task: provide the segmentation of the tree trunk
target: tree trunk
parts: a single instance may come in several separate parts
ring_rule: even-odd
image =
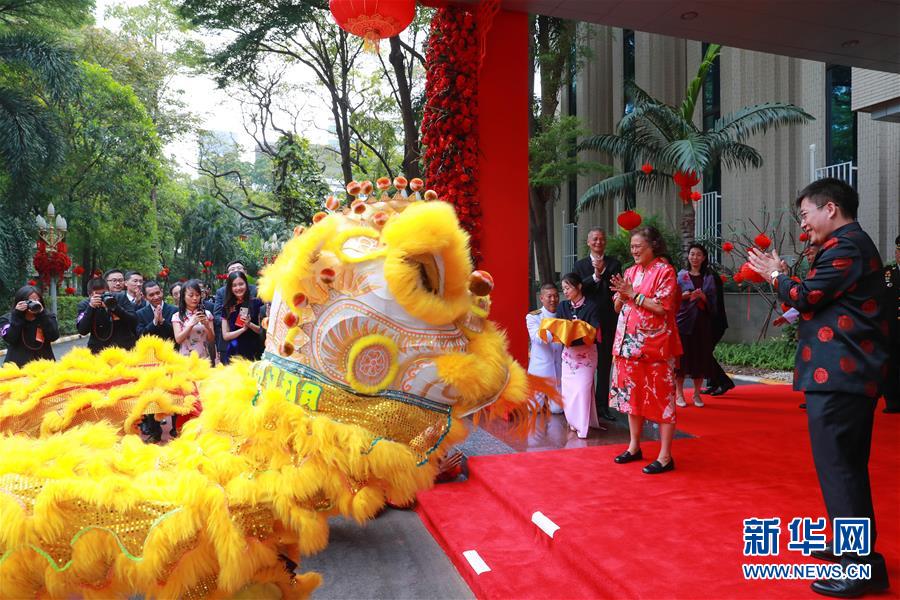
[[[394,69],[397,82],[397,90],[400,101],[399,107],[403,123],[404,135],[404,156],[401,167],[404,176],[410,179],[422,176],[419,161],[421,152],[419,140],[419,133],[412,105],[410,86],[406,75],[405,60],[399,38],[395,36],[390,38],[391,51],[389,56],[389,60]]]
[[[681,223],[682,247],[683,256],[686,260],[690,244],[694,242],[695,238],[695,210],[694,203],[691,201],[684,205],[683,208]]]
[[[547,190],[531,187],[529,196],[530,214],[530,230],[538,274],[539,284],[555,282],[555,271],[552,251],[550,245],[551,240],[549,235],[546,216],[547,198]]]

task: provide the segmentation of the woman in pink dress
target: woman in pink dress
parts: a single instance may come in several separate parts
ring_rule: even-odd
[[[645,418],[659,424],[661,446],[657,459],[643,468],[645,474],[658,474],[673,470],[675,465],[671,455],[671,446],[675,428],[675,402],[676,396],[675,359],[682,354],[675,319],[678,307],[676,273],[672,266],[660,257],[665,253],[665,243],[659,231],[651,226],[632,231],[631,252],[636,264],[625,271],[624,277],[614,276],[611,282],[616,310],[620,313],[613,345],[614,368],[610,393],[610,405],[629,416],[630,443],[627,450],[615,458],[616,463],[623,464],[642,459],[640,436]]]
[[[175,342],[179,349],[180,354],[187,355],[195,351],[202,358],[210,358],[207,343],[215,340],[215,334],[213,328],[213,317],[211,313],[203,308],[201,301],[202,297],[200,282],[195,279],[187,282],[183,285],[180,296],[179,309],[172,317],[172,322]]]
[[[571,430],[575,432],[579,438],[586,438],[590,427],[599,427],[594,398],[594,377],[598,358],[596,341],[586,345],[582,339],[566,344],[562,353],[561,386],[565,416]],[[596,329],[599,337],[600,314],[599,307],[582,294],[582,279],[577,273],[568,273],[562,279],[562,289],[566,299],[558,304],[557,319],[578,320],[586,322]]]

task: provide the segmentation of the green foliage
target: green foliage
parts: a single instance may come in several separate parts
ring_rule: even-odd
[[[63,140],[59,133],[56,118],[47,102],[61,103],[76,94],[79,90],[77,71],[73,64],[73,55],[60,47],[45,35],[22,31],[0,33],[0,171],[8,174],[15,193],[7,200],[18,209],[26,208],[28,201],[27,191],[43,172],[57,165],[60,159]]]
[[[0,29],[7,26],[22,27],[28,27],[33,29],[56,30],[63,28],[74,28],[89,22],[92,18],[91,12],[95,4],[94,0],[0,0]]]
[[[4,218],[0,219],[0,307],[6,306],[17,289],[25,284],[25,275],[27,264],[33,248],[33,236],[28,233],[22,220],[11,214],[7,214]]]
[[[238,241],[240,230],[239,218],[235,212],[224,207],[209,196],[197,198],[187,209],[183,216],[175,256],[172,267],[173,271],[181,276],[203,278],[202,270],[204,261],[209,260],[213,262],[212,274],[224,271],[226,264],[232,260],[242,258]]]
[[[796,342],[785,339],[776,339],[754,344],[743,344],[719,343],[714,350],[715,357],[720,363],[729,365],[750,367],[783,371],[793,371],[795,363]]]
[[[153,122],[131,88],[118,83],[107,70],[95,64],[81,63],[83,90],[80,98],[61,109],[62,130],[68,139],[69,151],[64,162],[39,186],[43,204],[51,200],[69,222],[70,254],[87,269],[117,266],[153,273],[157,271],[159,251],[155,200],[150,192],[160,173],[160,146]]]
[[[666,244],[668,255],[677,271],[684,264],[680,237],[676,230],[664,222],[656,214],[642,219],[642,226],[652,226],[657,228],[662,235]],[[634,262],[630,252],[631,233],[616,225],[615,232],[607,230],[607,244],[605,253],[618,259],[625,269]],[[587,256],[586,246],[582,255]]]
[[[309,223],[317,210],[322,198],[330,191],[322,176],[322,169],[316,161],[311,151],[309,141],[303,138],[292,136],[284,136],[278,140],[275,155],[272,161],[273,194],[283,220],[289,225],[300,223]]]
[[[610,170],[609,166],[594,162],[579,160],[577,154],[572,151],[579,137],[585,133],[580,121],[577,116],[552,117],[543,121],[529,141],[529,184],[534,187],[555,187],[577,176],[592,172],[602,172]]]
[[[77,295],[70,296],[66,295],[59,295],[57,298],[57,319],[60,331],[60,337],[76,334],[77,330],[76,326],[77,310],[78,303],[84,298]]]
[[[756,150],[744,143],[747,138],[783,126],[804,123],[814,118],[798,107],[787,103],[772,102],[746,107],[719,119],[710,130],[701,130],[693,123],[693,114],[706,74],[719,52],[719,46],[711,45],[696,75],[686,90],[684,100],[679,109],[656,99],[631,81],[627,83],[628,91],[635,102],[635,109],[620,120],[615,134],[601,134],[586,139],[578,148],[606,153],[621,159],[624,164],[634,164],[636,169],[603,181],[587,190],[578,202],[578,210],[583,210],[612,198],[625,195],[630,189],[646,192],[661,192],[667,190],[676,171],[704,173],[708,167],[720,163],[729,168],[758,168],[762,163],[762,157]],[[654,171],[646,175],[638,168],[644,163],[652,164]],[[683,214],[693,222],[693,211],[690,207]],[[683,222],[682,229],[687,232],[688,228]]]

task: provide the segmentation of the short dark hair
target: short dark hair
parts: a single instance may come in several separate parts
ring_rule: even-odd
[[[105,275],[103,278],[97,277],[93,278],[88,281],[87,288],[87,292],[89,296],[94,292],[103,289],[108,289],[108,286],[106,282]],[[120,272],[115,270],[111,272]]]
[[[171,285],[169,289],[169,293],[171,294],[173,293],[175,288],[182,288],[184,283],[180,282],[176,282]]]
[[[631,237],[639,235],[647,241],[651,248],[655,257],[658,257],[667,253],[666,243],[661,233],[656,227],[650,226],[645,226],[636,229],[631,232]]]
[[[103,273],[103,278],[104,280],[108,279],[110,275],[114,273],[118,273],[122,274],[124,279],[124,272],[120,269],[116,268],[112,268]]]
[[[571,272],[566,274],[562,277],[562,282],[568,283],[571,286],[578,287],[582,286],[583,281],[579,274],[575,272]]]
[[[128,270],[124,273],[124,277],[126,281],[132,277],[132,276],[137,275],[141,276],[141,278],[143,278],[143,274],[138,271],[134,270]]]
[[[245,262],[240,259],[236,259],[231,261],[226,265],[226,272],[232,266],[236,264],[240,264],[242,267],[246,267]]]
[[[900,246],[900,236],[899,234],[895,240],[895,245]]]
[[[146,295],[147,289],[151,287],[158,287],[162,288],[159,283],[154,280],[145,280],[142,285],[142,289],[144,293],[144,295]]]
[[[811,183],[800,191],[795,201],[795,205],[799,208],[803,200],[807,199],[820,208],[829,202],[833,202],[841,211],[844,216],[853,220],[857,219],[859,200],[858,193],[844,181],[834,178],[823,178]]]
[[[542,292],[546,290],[553,290],[558,292],[558,288],[555,283],[550,282],[552,283],[544,283],[540,288],[540,292]]]

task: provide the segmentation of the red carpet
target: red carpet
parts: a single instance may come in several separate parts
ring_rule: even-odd
[[[794,517],[826,516],[811,459],[804,412],[797,407],[803,397],[784,386],[755,385],[736,388],[725,398],[710,398],[705,409],[690,407],[679,412],[678,429],[698,437],[675,440],[673,449],[677,470],[660,476],[645,476],[640,468],[655,457],[659,443],[642,443],[645,460],[621,466],[611,460],[624,449],[621,445],[470,458],[470,481],[441,485],[419,496],[418,513],[478,598],[810,598],[809,581],[744,581],[741,563],[819,563],[787,548],[787,523]],[[870,470],[879,532],[877,549],[887,557],[893,592],[882,597],[900,597],[900,416],[883,414],[877,411]],[[743,557],[743,518],[782,517],[781,555],[757,559]],[[529,518],[538,509],[561,527],[552,540],[535,527]],[[461,553],[475,549],[492,570],[477,576]]]

